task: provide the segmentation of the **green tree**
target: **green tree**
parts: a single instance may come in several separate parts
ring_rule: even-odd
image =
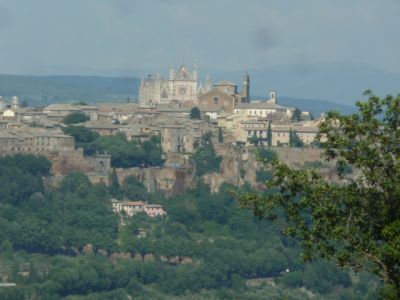
[[[0,250],[1,252],[11,254],[13,251],[13,245],[9,240],[5,240],[1,243],[0,248]]]
[[[304,144],[300,138],[297,134],[296,131],[291,128],[289,134],[289,146],[292,147],[303,147],[304,145]]]
[[[120,186],[117,173],[116,172],[115,168],[113,168],[113,170],[111,174],[110,175],[110,182],[109,189],[110,193],[113,197],[120,198],[121,194]]]
[[[293,170],[286,165],[277,161],[273,162],[274,180],[267,185],[279,192],[262,195],[251,193],[244,194],[240,198],[242,205],[252,209],[257,216],[278,219],[282,211],[287,225],[284,233],[301,238],[303,250],[303,259],[310,260],[321,257],[336,261],[340,266],[349,266],[356,270],[366,270],[379,276],[385,282],[385,288],[381,296],[386,299],[400,299],[400,127],[400,94],[396,97],[388,96],[382,99],[368,91],[364,94],[370,98],[365,102],[356,102],[360,112],[348,116],[342,115],[338,112],[329,112],[326,119],[320,126],[319,139],[325,151],[326,159],[353,166],[360,171],[360,175],[350,181],[346,180],[339,184],[332,184],[314,169]],[[338,175],[342,176],[341,169],[338,167]]]
[[[82,126],[73,126],[69,125],[71,126],[63,127],[62,129],[64,133],[73,136],[75,140],[75,144],[76,148],[83,148],[84,150],[84,154],[90,156],[95,154],[98,149],[98,147],[95,142],[100,136],[98,133],[87,128]]]
[[[195,163],[196,167],[196,175],[201,176],[209,172],[219,171],[220,166],[222,159],[221,157],[217,155],[215,151],[211,140],[211,136],[212,136],[211,132],[208,132],[202,136],[202,146],[198,147],[192,158]]]
[[[219,127],[218,132],[218,141],[219,143],[223,143],[224,139],[222,131],[222,129],[223,128]]]
[[[193,107],[190,112],[190,119],[196,120],[200,120],[201,118],[201,112],[199,108],[197,107]]]
[[[65,125],[66,124],[73,124],[82,123],[87,121],[91,118],[85,114],[80,112],[73,112],[75,113],[71,113],[65,117],[63,121]]]
[[[292,115],[291,120],[295,122],[297,122],[301,121],[301,110],[297,108],[296,107]]]
[[[256,148],[256,156],[258,160],[265,162],[271,162],[277,159],[277,153],[274,151],[270,149],[260,146]]]
[[[147,190],[143,183],[138,179],[134,176],[128,176],[124,181],[122,189],[124,196],[130,199],[134,199],[147,200],[149,197]]]
[[[250,143],[256,146],[258,145],[260,140],[259,139],[256,133],[256,131],[254,131],[253,134],[250,139]]]
[[[21,108],[24,108],[29,107],[29,103],[25,100],[23,100],[21,104]]]

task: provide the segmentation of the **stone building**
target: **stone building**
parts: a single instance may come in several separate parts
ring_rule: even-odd
[[[182,124],[177,124],[165,125],[161,126],[161,142],[162,148],[165,153],[193,153],[195,150],[195,145],[201,142],[202,135],[208,130],[208,123],[205,121],[195,121]]]
[[[272,146],[278,146],[289,145],[290,139],[290,131],[295,132],[303,143],[306,145],[310,145],[315,139],[319,131],[318,123],[311,124],[309,121],[307,124],[300,124],[285,125],[271,124],[272,138]],[[261,144],[266,144],[268,136],[268,126],[270,121],[266,119],[253,119],[239,122],[237,127],[234,130],[235,141],[249,144],[253,137],[256,136]]]
[[[111,199],[113,211],[119,215],[124,214],[131,217],[138,213],[142,212],[146,213],[150,217],[163,216],[167,214],[161,205],[155,204],[149,204],[145,202],[141,201],[119,201],[115,199]]]
[[[46,114],[48,119],[53,121],[56,122],[60,122],[68,115],[72,113],[77,112],[83,113],[90,117],[90,119],[96,119],[98,111],[98,107],[94,105],[85,105],[65,104],[51,104],[49,105],[43,109],[43,113]]]
[[[241,103],[246,103],[250,102],[250,78],[247,72],[244,76],[243,85],[243,90],[240,94],[237,89],[237,85],[233,83],[226,80],[221,81],[214,84],[214,88],[210,90],[199,96],[197,104],[200,109],[212,119],[216,119],[221,113],[233,113],[236,106]]]
[[[320,129],[316,126],[297,126],[279,125],[275,125],[272,129],[272,145],[275,146],[284,145],[288,145],[289,143],[290,131],[295,132],[303,143],[306,145],[310,145],[315,139]]]
[[[267,141],[267,136],[269,121],[265,119],[253,119],[251,120],[244,120],[238,123],[234,131],[234,135],[235,141],[244,143],[249,144],[254,135],[256,135],[262,145],[264,143]]]
[[[257,101],[246,103],[240,103],[235,106],[234,113],[237,114],[244,114],[248,116],[257,117],[267,117],[271,115],[280,115],[284,118],[290,119],[294,110],[295,109],[291,107],[287,107],[279,105],[276,96],[276,92],[270,92],[270,100]]]
[[[198,68],[196,63],[192,73],[185,64],[182,64],[176,73],[172,65],[169,67],[169,75],[168,79],[164,79],[160,74],[154,75],[150,75],[147,77],[142,79],[139,94],[139,103],[143,105],[144,104],[150,105],[177,102],[187,102],[195,104],[197,101],[199,92],[201,93],[204,89],[199,87],[198,80]]]
[[[59,152],[73,152],[75,149],[75,143],[73,137],[57,132],[40,129],[20,130],[2,129],[0,132],[0,153],[1,155],[21,153],[45,154]]]

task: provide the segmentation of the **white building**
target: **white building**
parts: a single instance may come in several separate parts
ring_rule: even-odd
[[[139,201],[119,201],[115,199],[111,199],[113,211],[119,215],[123,213],[131,217],[138,213],[143,212],[147,214],[150,217],[164,216],[166,213],[162,206],[157,204],[149,204],[145,202]]]
[[[164,79],[160,74],[154,75],[148,75],[148,77],[142,79],[139,94],[139,103],[143,105],[161,104],[165,103],[178,102],[197,103],[198,95],[204,91],[204,89],[198,82],[198,68],[196,63],[192,73],[185,64],[182,64],[176,73],[172,65],[170,66],[168,79]],[[206,88],[210,85],[206,82]]]
[[[264,118],[272,114],[279,114],[291,119],[292,114],[295,109],[292,107],[288,107],[282,106],[277,103],[276,92],[270,92],[270,99],[261,101],[255,101],[247,103],[239,103],[235,106],[234,113],[237,114],[244,114],[248,116],[255,117],[260,117]]]

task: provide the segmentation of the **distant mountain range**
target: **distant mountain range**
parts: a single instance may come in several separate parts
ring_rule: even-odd
[[[257,69],[248,70],[251,77],[251,93],[254,95],[266,95],[271,90],[276,90],[279,98],[279,95],[292,98],[315,99],[320,99],[338,103],[344,105],[353,106],[356,101],[363,99],[362,95],[365,90],[369,89],[379,96],[384,96],[388,94],[397,95],[400,91],[400,74],[386,71],[381,69],[362,64],[346,63],[326,63],[322,64],[302,64],[280,65]],[[215,72],[213,76],[213,80],[226,79],[238,83],[241,89],[242,80],[244,71],[235,71],[233,72]]]
[[[278,100],[280,105],[294,107],[296,107],[303,111],[307,111],[312,113],[314,117],[320,117],[321,113],[333,110],[337,110],[343,114],[351,114],[356,112],[357,110],[355,106],[351,106],[340,104],[334,102],[322,100],[308,99],[297,98],[285,97],[280,97]]]
[[[251,77],[251,94],[253,100],[265,99],[270,90],[276,90],[280,104],[298,107],[303,110],[311,111],[316,116],[327,110],[336,109],[344,113],[350,113],[354,111],[354,102],[363,99],[361,95],[366,89],[370,89],[379,96],[384,96],[388,94],[398,94],[400,90],[400,74],[386,71],[363,64],[345,63],[326,63],[324,64],[304,64],[278,65],[264,68],[248,70]],[[131,77],[72,76],[38,76],[0,75],[0,95],[4,97],[18,96],[32,105],[44,105],[55,102],[69,102],[84,101],[92,103],[99,102],[136,100],[140,84],[140,78]],[[241,90],[244,71],[212,71],[211,75],[214,82],[225,79],[236,82]],[[133,71],[119,73],[124,74],[138,74]]]
[[[119,101],[127,101],[127,99],[136,100],[140,83],[140,80],[136,78],[120,77],[77,76],[32,76],[10,75],[0,75],[0,95],[6,98],[16,95],[22,100],[26,101],[31,105],[35,106],[44,105],[57,102],[74,102],[83,101],[92,103],[96,102]]]

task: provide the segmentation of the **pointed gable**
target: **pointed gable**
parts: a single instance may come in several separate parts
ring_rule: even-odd
[[[175,76],[174,80],[193,80],[192,75],[191,75],[189,70],[186,66],[185,64],[182,64],[179,69]]]

